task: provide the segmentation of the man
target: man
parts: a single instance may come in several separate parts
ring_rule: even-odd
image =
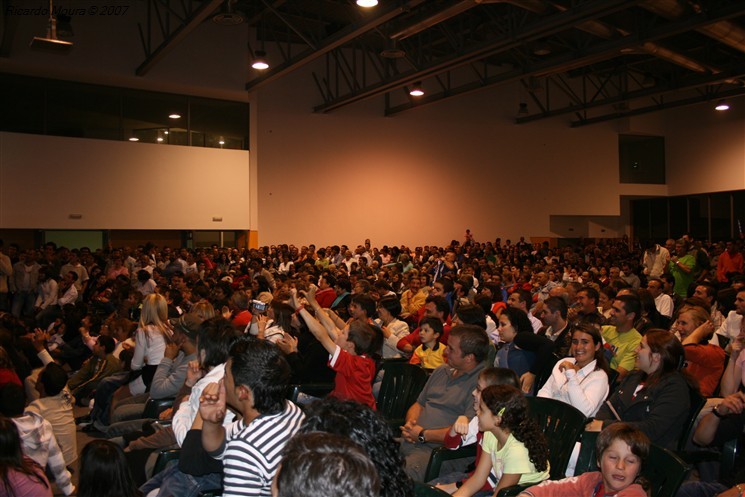
[[[576,306],[571,309],[568,314],[570,321],[577,323],[585,323],[600,326],[604,324],[605,320],[603,316],[598,310],[599,291],[591,287],[583,287],[577,292],[576,301]]]
[[[634,290],[638,290],[641,284],[640,278],[635,274],[629,262],[623,262],[621,266],[622,267],[623,275],[621,279]]]
[[[284,447],[299,429],[304,419],[302,411],[285,397],[290,377],[290,368],[277,347],[266,341],[244,337],[231,346],[228,362],[225,367],[225,376],[220,382],[209,384],[202,393],[199,412],[203,420],[202,445],[211,456],[224,462],[223,490],[223,496],[251,495],[270,496],[273,479],[278,469]],[[226,428],[222,425],[228,405],[240,412],[243,417]]]
[[[647,285],[647,289],[652,297],[654,298],[655,305],[659,313],[663,316],[671,320],[672,318],[674,307],[673,299],[663,291],[664,285],[662,281],[658,278],[649,278]]]
[[[741,290],[736,294],[735,305],[735,310],[729,312],[726,318],[709,342],[719,346],[719,341],[718,336],[724,336],[730,339],[730,340],[737,339],[740,334],[743,327],[743,316],[745,316],[745,290]]]
[[[82,295],[88,283],[89,277],[87,270],[80,262],[78,253],[74,252],[70,252],[68,263],[62,266],[60,276],[63,276],[69,272],[74,272],[78,275],[78,279],[75,281],[75,285],[78,295]]]
[[[39,271],[40,267],[36,260],[36,251],[32,249],[25,252],[17,263],[13,266],[13,276],[11,286],[15,292],[12,305],[12,311],[13,315],[19,318],[33,315],[34,304],[38,282]]]
[[[726,244],[726,249],[718,258],[716,274],[717,280],[721,283],[728,284],[730,281],[730,276],[733,274],[743,274],[743,256],[736,245],[731,241],[727,241]]]
[[[78,405],[88,405],[88,401],[92,395],[97,386],[103,378],[113,375],[121,370],[121,364],[119,359],[113,356],[113,354],[116,344],[112,337],[100,334],[93,346],[92,352],[92,356],[84,362],[81,368],[69,378],[67,386],[73,396],[76,398]]]
[[[530,311],[530,305],[532,302],[532,297],[529,291],[521,289],[517,289],[510,294],[507,301],[508,306],[522,310],[526,313],[531,323],[534,332],[536,333],[541,329],[542,325],[541,321],[536,318]]]
[[[537,273],[534,279],[533,294],[538,302],[542,302],[549,298],[551,290],[558,285],[555,281],[550,281],[548,275],[545,271],[540,271],[542,272]]]
[[[642,337],[633,326],[641,311],[641,303],[637,297],[626,295],[616,297],[612,305],[610,316],[610,325],[601,327],[601,333],[606,343],[606,347],[610,350],[613,356],[610,362],[610,368],[618,370],[620,380],[634,368],[636,359],[636,350],[640,343]]]
[[[559,357],[567,357],[571,346],[572,336],[572,326],[568,324],[567,317],[568,307],[563,299],[559,297],[549,297],[543,303],[540,316],[541,320],[544,325],[538,333],[544,335],[555,343],[554,350]]]
[[[436,368],[416,401],[408,410],[405,424],[402,428],[402,451],[406,460],[406,472],[416,481],[422,481],[432,449],[440,445],[451,426],[458,416],[464,415],[470,419],[475,413],[471,393],[476,387],[479,373],[484,368],[489,346],[488,339],[483,329],[473,325],[462,325],[452,328],[446,350],[448,364]]]
[[[401,319],[407,320],[413,316],[417,316],[420,309],[424,306],[427,294],[421,287],[421,281],[418,275],[412,275],[409,279],[407,290],[403,292],[400,301],[402,309]]]
[[[658,278],[665,272],[670,258],[670,254],[667,249],[651,241],[650,241],[647,246],[642,259],[643,274],[651,278]]]
[[[693,297],[703,300],[707,305],[707,309],[710,313],[712,322],[715,328],[719,328],[724,321],[724,317],[719,310],[717,300],[716,302],[717,290],[711,283],[703,282],[699,282],[696,286],[694,292]]]
[[[350,280],[345,278],[341,278],[336,281],[336,285],[334,288],[336,292],[337,296],[330,306],[329,308],[334,311],[343,319],[348,319],[349,316],[348,311],[348,307],[351,301],[352,297],[351,291],[352,289]]]

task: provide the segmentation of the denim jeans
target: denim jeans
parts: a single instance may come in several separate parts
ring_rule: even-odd
[[[221,487],[222,481],[222,474],[218,473],[214,473],[201,476],[196,476],[187,474],[180,471],[178,467],[178,461],[171,461],[165,469],[146,482],[140,489],[145,496],[154,489],[159,488],[158,497],[198,497],[202,491],[213,490]]]

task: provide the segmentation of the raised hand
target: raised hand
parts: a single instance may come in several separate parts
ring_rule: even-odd
[[[203,377],[203,373],[197,360],[193,360],[189,362],[187,370],[187,374],[185,382],[186,386],[192,387]]]
[[[200,398],[199,412],[202,419],[206,422],[210,422],[216,424],[222,424],[226,414],[226,392],[223,378],[217,383],[211,383],[205,387]]]

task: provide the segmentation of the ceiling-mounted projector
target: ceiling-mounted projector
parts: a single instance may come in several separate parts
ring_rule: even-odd
[[[33,49],[41,50],[53,53],[68,53],[73,46],[73,43],[68,41],[64,41],[57,38],[57,21],[54,13],[52,0],[50,0],[49,11],[49,21],[47,29],[46,37],[34,37],[31,41],[29,46]]]

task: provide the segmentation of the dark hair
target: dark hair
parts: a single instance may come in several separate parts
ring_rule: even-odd
[[[124,453],[119,446],[107,440],[98,439],[90,442],[84,447],[81,453],[79,485],[77,497],[133,497],[141,495],[133,478]]]
[[[197,336],[197,345],[198,353],[201,357],[201,351],[205,351],[204,359],[200,359],[201,367],[207,369],[225,363],[228,357],[230,348],[238,333],[233,325],[223,317],[219,316],[203,321],[199,328]]]
[[[483,284],[483,288],[489,289],[492,295],[490,299],[492,303],[501,302],[503,301],[503,297],[501,285],[495,282],[487,282]]]
[[[279,497],[325,496],[330,497],[367,497],[379,494],[380,484],[377,469],[359,445],[344,436],[322,432],[296,434],[288,443],[283,452],[282,465],[277,475],[276,484]]]
[[[444,325],[440,319],[432,317],[425,317],[420,320],[419,325],[420,328],[426,325],[430,327],[433,331],[433,332],[438,334],[438,335],[442,336],[444,329]]]
[[[0,412],[4,416],[12,418],[22,415],[24,411],[26,398],[25,397],[24,388],[14,383],[8,383],[0,387]]]
[[[625,295],[616,296],[615,300],[621,301],[623,306],[624,310],[627,314],[634,313],[635,320],[641,317],[641,302],[638,296]]]
[[[594,300],[595,307],[596,306],[597,306],[599,298],[599,293],[595,288],[588,286],[584,286],[579,289],[578,293],[581,292],[585,292],[589,298]]]
[[[381,484],[380,497],[413,497],[413,484],[404,470],[405,464],[394,436],[387,422],[378,414],[368,407],[357,402],[340,400],[327,397],[326,399],[312,403],[306,408],[306,417],[301,432],[323,431],[347,437],[364,449],[377,469]]]
[[[355,353],[358,355],[379,353],[383,345],[382,340],[378,340],[376,333],[382,334],[382,332],[378,331],[367,323],[359,320],[352,320],[349,324],[348,341],[354,344]]]
[[[15,497],[15,492],[12,484],[9,478],[9,470],[13,470],[21,472],[25,474],[49,488],[49,483],[44,475],[44,471],[33,460],[24,457],[19,433],[16,424],[10,419],[0,416],[0,477],[4,490],[4,495],[11,497]]]
[[[448,277],[443,277],[438,279],[434,282],[439,283],[443,284],[443,292],[446,293],[451,293],[454,289],[454,283],[452,279]]]
[[[537,423],[531,416],[526,398],[519,389],[508,385],[492,385],[481,391],[481,405],[486,407],[495,416],[501,416],[500,426],[508,429],[519,442],[523,443],[528,450],[529,456],[537,471],[546,471],[548,467],[548,445],[545,437]]]
[[[489,349],[489,339],[484,329],[474,325],[465,324],[456,326],[452,328],[449,337],[459,337],[460,341],[459,345],[463,357],[473,354],[477,363],[483,362],[487,357]]]
[[[591,336],[593,342],[593,346],[600,345],[599,349],[595,351],[594,358],[596,361],[596,369],[602,369],[608,376],[610,372],[610,367],[605,355],[605,350],[603,346],[603,339],[599,329],[596,325],[589,323],[582,323],[580,322],[575,325],[572,331],[572,340],[574,333],[580,332]]]
[[[568,307],[566,302],[564,299],[557,297],[549,297],[543,301],[543,305],[550,309],[551,312],[556,312],[558,311],[562,319],[567,319]]]
[[[257,275],[254,279],[258,286],[258,291],[257,293],[267,292],[271,292],[271,288],[267,279],[267,278],[261,275]]]
[[[519,288],[512,292],[512,294],[517,294],[520,302],[525,303],[527,309],[532,301],[532,295],[529,291]]]
[[[486,330],[486,315],[483,309],[479,305],[466,304],[464,305],[459,305],[456,310],[455,313],[457,317],[462,323],[475,325],[485,330]]]
[[[274,321],[284,332],[293,333],[292,322],[292,317],[295,311],[290,305],[273,299],[271,305],[274,315]]]
[[[290,368],[283,355],[275,345],[265,340],[259,340],[251,336],[242,336],[230,348],[231,365],[230,370],[236,386],[242,385],[247,387],[251,390],[255,409],[262,414],[276,414],[282,411],[285,405],[285,398],[291,375]]]
[[[521,333],[526,332],[533,333],[534,330],[526,312],[521,309],[509,307],[503,309],[501,315],[505,315],[517,333]]]
[[[435,303],[436,311],[443,314],[446,318],[450,313],[451,309],[450,305],[444,297],[440,296],[428,296],[425,300],[425,306],[427,302],[428,303]]]
[[[115,350],[116,344],[115,340],[111,336],[103,335],[99,335],[97,340],[98,344],[104,348],[106,354],[110,354]]]
[[[659,329],[650,329],[644,336],[652,353],[660,354],[661,361],[659,367],[653,373],[648,375],[646,379],[646,386],[648,387],[658,382],[665,377],[671,374],[678,372],[683,376],[692,388],[698,389],[698,382],[685,371],[681,369],[685,361],[685,351],[682,344],[675,335],[667,330]]]
[[[345,278],[339,278],[336,283],[336,287],[337,286],[341,289],[346,292],[351,292],[352,287],[351,284],[350,280]]]
[[[365,293],[366,294],[358,294],[353,296],[351,302],[359,305],[361,309],[365,311],[367,317],[371,318],[375,316],[376,305],[375,301],[372,297]]]
[[[43,385],[45,394],[49,396],[54,396],[60,393],[65,387],[68,378],[66,373],[62,367],[53,362],[51,362],[45,366],[39,375],[38,380]]]
[[[478,378],[483,379],[487,386],[496,385],[508,385],[520,389],[520,382],[516,372],[512,369],[499,367],[489,367],[483,369],[479,374]]]
[[[389,296],[383,298],[378,301],[378,306],[383,308],[390,313],[393,317],[397,318],[402,312],[402,307],[399,299],[394,296]]]
[[[632,453],[640,459],[641,467],[643,467],[646,459],[648,457],[651,443],[646,434],[640,430],[626,423],[618,422],[610,425],[601,431],[596,440],[596,453],[598,465],[600,467],[600,461],[604,452],[612,445],[615,440],[620,440],[628,445]]]
[[[335,277],[329,274],[322,275],[322,279],[325,279],[328,285],[332,288],[337,285],[337,281]]]

